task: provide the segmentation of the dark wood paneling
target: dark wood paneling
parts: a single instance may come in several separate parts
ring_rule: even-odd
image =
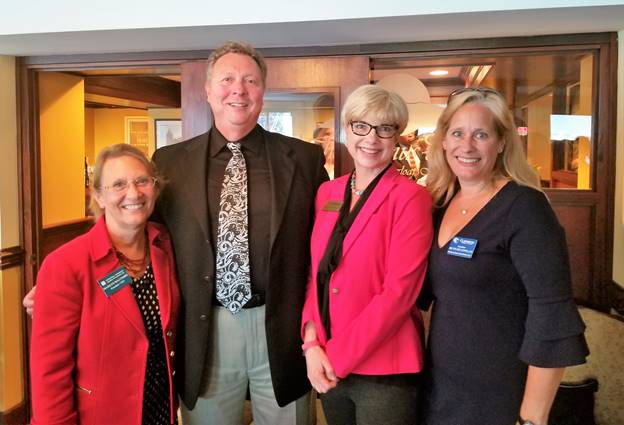
[[[205,91],[206,73],[206,60],[187,62],[181,64],[181,98],[182,120],[182,136],[185,140],[195,136],[206,132],[210,128],[212,118]]]
[[[38,80],[36,71],[29,69],[24,62],[24,58],[18,58],[16,65],[16,74],[18,93],[17,99],[18,143],[21,194],[20,207],[23,219],[22,224],[23,248],[25,252],[24,273],[25,289],[29,290],[33,285],[39,265],[39,242],[41,234],[42,212],[41,204],[40,155],[38,110],[39,101],[38,96]]]
[[[180,83],[166,78],[154,77],[116,76],[112,77],[104,76],[98,76],[96,77],[84,77],[85,85],[85,93],[114,97],[174,108],[179,108],[181,99],[180,90]]]
[[[51,252],[63,244],[88,231],[93,225],[93,218],[87,217],[82,219],[74,220],[62,223],[44,227],[42,232],[41,253],[41,261]]]
[[[16,246],[0,250],[0,270],[5,269],[12,267],[21,266],[24,260],[24,250],[20,247]]]
[[[594,237],[594,207],[590,205],[559,205],[553,204],[553,208],[561,224],[565,229],[570,259],[570,263],[572,274],[572,283],[574,296],[576,300],[582,303],[587,303],[592,297],[592,288],[590,284],[593,280],[593,269],[594,247],[593,241]]]
[[[270,58],[266,60],[268,69],[267,84],[267,90],[284,91],[310,90],[319,88],[322,92],[323,88],[334,87],[338,89],[339,99],[338,104],[341,110],[348,95],[361,85],[369,83],[369,58],[364,56],[344,56],[337,57],[293,58],[286,59]],[[338,131],[335,137],[336,142],[335,151],[335,176],[337,177],[351,171],[353,167],[352,159],[348,154],[344,145],[340,143],[342,130],[338,124]],[[336,123],[340,122],[339,116],[336,115]]]
[[[27,413],[26,404],[23,402],[17,406],[5,412],[0,412],[0,425],[23,425],[28,423],[27,418]]]

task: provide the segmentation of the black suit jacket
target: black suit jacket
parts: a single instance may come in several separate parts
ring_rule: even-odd
[[[315,194],[319,185],[327,179],[322,151],[319,146],[263,130],[271,179],[271,213],[270,226],[269,281],[266,293],[266,329],[271,375],[278,405],[283,406],[300,397],[309,390],[304,358],[301,354],[300,321],[309,269],[309,239],[313,222]],[[215,273],[215,256],[210,228],[207,200],[207,178],[209,135],[205,133],[182,143],[164,147],[156,151],[153,158],[159,170],[167,179],[156,206],[156,217],[167,225],[172,238],[182,295],[176,359],[178,389],[185,405],[190,408],[195,407],[206,362],[206,354],[211,341],[210,324]]]

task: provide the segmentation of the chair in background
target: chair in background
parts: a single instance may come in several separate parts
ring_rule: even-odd
[[[620,316],[605,313],[582,306],[579,310],[586,325],[585,335],[590,349],[590,354],[585,364],[567,368],[562,382],[583,382],[589,379],[597,380],[599,386],[590,382],[585,390],[595,396],[594,416],[596,425],[624,425],[624,319]],[[590,424],[594,424],[594,422],[562,422],[561,425]],[[582,408],[589,414],[591,409],[588,404],[583,404]],[[558,394],[570,392],[561,386]],[[578,412],[581,408],[580,404],[570,408]],[[569,397],[568,393],[561,397]],[[551,413],[551,420],[555,418]],[[585,401],[577,403],[589,403]],[[592,389],[596,391],[594,395]]]
[[[575,383],[567,382],[562,382],[559,388],[550,413],[549,425],[596,425],[594,414],[594,395],[598,388],[598,380],[591,378],[584,381]]]

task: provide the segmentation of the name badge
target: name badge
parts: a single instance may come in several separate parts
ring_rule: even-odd
[[[132,279],[129,275],[124,267],[119,267],[98,281],[98,283],[101,287],[105,293],[107,297],[109,297],[117,292],[127,285],[131,283]]]
[[[336,212],[340,211],[341,207],[342,207],[343,203],[342,201],[334,200],[330,200],[323,206],[322,210],[325,211],[332,211]]]
[[[478,242],[478,240],[469,238],[461,237],[454,237],[451,242],[447,251],[448,255],[465,258],[472,258]]]

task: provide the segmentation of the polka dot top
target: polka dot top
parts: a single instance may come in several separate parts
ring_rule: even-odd
[[[144,392],[142,412],[142,425],[170,425],[170,392],[164,340],[157,294],[152,267],[150,263],[142,275],[133,279],[131,286],[142,316],[149,342],[144,387]],[[177,424],[177,419],[173,422]]]

